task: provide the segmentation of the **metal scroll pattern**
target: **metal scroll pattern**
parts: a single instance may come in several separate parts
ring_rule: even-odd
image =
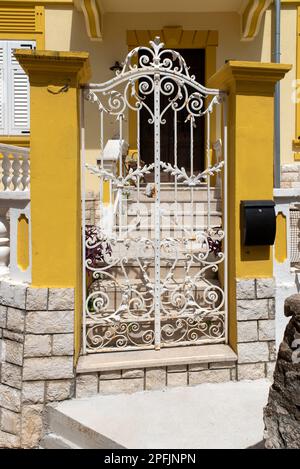
[[[100,113],[100,152],[102,156],[104,139],[103,124],[104,118],[114,116],[119,125],[120,161],[118,171],[114,172],[106,167],[102,160],[98,166],[86,165],[89,172],[98,177],[100,181],[109,181],[114,195],[118,203],[115,222],[111,231],[101,226],[85,226],[85,268],[87,283],[85,310],[86,350],[90,352],[220,342],[225,341],[225,317],[226,305],[224,289],[216,279],[225,258],[224,246],[225,232],[221,222],[213,222],[211,203],[211,178],[220,177],[224,167],[224,158],[212,164],[211,160],[209,127],[211,114],[216,106],[222,103],[223,95],[217,90],[209,90],[196,82],[195,77],[191,76],[184,60],[178,52],[162,48],[163,44],[158,38],[150,42],[151,48],[142,47],[134,49],[126,58],[121,72],[113,79],[101,85],[91,85],[85,92],[87,100],[97,105]],[[137,113],[138,126],[140,111],[144,106],[149,115],[148,121],[155,133],[154,164],[142,164],[139,152],[139,133],[137,128],[137,145],[138,151],[136,168],[124,172],[121,151],[124,121],[129,108]],[[190,171],[177,166],[176,134],[174,138],[174,163],[164,162],[160,150],[160,134],[165,123],[167,110],[172,109],[176,129],[177,115],[180,110],[186,109],[191,141]],[[166,225],[162,222],[160,172],[168,173],[172,176],[175,206],[181,190],[189,194],[188,203],[190,217],[187,222],[183,222],[176,206]],[[206,169],[198,173],[193,172],[193,137],[197,118],[205,118],[207,130],[206,151],[207,160]],[[141,196],[143,178],[151,173],[155,175],[154,230],[153,223],[145,230],[145,218]],[[196,206],[196,196],[199,191],[207,193],[206,208],[200,224],[194,221]],[[133,194],[136,199],[135,218],[129,223],[127,215],[127,201]],[[163,110],[159,98],[162,94],[168,97],[167,104]],[[153,109],[147,103],[145,97],[154,94]]]

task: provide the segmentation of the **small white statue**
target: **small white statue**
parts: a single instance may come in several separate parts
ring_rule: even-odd
[[[148,183],[146,186],[145,191],[145,195],[149,198],[154,198],[156,194],[156,188],[154,183]]]

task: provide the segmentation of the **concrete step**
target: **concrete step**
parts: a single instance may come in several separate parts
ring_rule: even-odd
[[[175,189],[174,185],[170,184],[164,185],[162,183],[160,192],[161,196],[161,202],[174,202],[175,198]],[[189,202],[191,197],[191,189],[179,185],[177,192],[177,202]],[[195,202],[199,201],[207,201],[208,192],[206,187],[198,187],[194,188],[193,195],[193,199]],[[142,186],[140,189],[140,202],[149,203],[153,203],[154,197],[150,198],[145,195],[145,190],[146,186]],[[221,199],[221,194],[219,189],[213,188],[210,190],[210,194],[211,200],[217,200]],[[128,198],[129,201],[137,201],[138,190],[135,188],[130,189],[130,194]]]
[[[61,411],[56,404],[47,406],[47,414],[46,419],[49,432],[42,440],[40,446],[46,449],[114,449],[121,448],[124,447],[99,432],[94,430],[88,426],[86,426],[76,419],[73,418],[62,411]]]
[[[164,202],[160,204],[160,207],[162,215],[168,215],[176,213],[181,216],[191,213],[191,202],[183,202],[175,204],[174,199],[173,202],[168,203]],[[124,211],[130,215],[137,214],[138,210],[142,214],[146,215],[149,214],[154,213],[155,208],[155,204],[139,203],[135,201],[128,202],[123,206],[125,207]],[[204,201],[202,202],[197,202],[193,204],[193,214],[200,213],[206,215],[208,210],[208,203]],[[222,215],[222,206],[220,201],[213,200],[210,204],[211,213],[214,213]]]
[[[74,444],[70,441],[63,438],[61,436],[54,433],[47,433],[40,443],[39,449],[79,449],[81,448]]]
[[[120,294],[120,287],[116,284],[114,280],[108,279],[104,278],[94,281],[90,287],[88,291],[99,291],[99,289],[108,293],[112,293],[117,295]],[[207,281],[201,278],[197,282],[197,288],[194,289],[196,293],[204,292],[204,289],[211,285],[217,287],[221,286],[219,280],[215,278],[211,278]],[[130,287],[141,292],[145,292],[147,289],[144,280],[140,278],[131,281]],[[176,279],[176,282],[169,282],[173,287],[180,286],[184,285],[184,279]],[[150,281],[154,282],[154,276],[152,279],[150,276]]]
[[[137,257],[142,261],[146,261],[150,263],[149,265],[154,264],[155,248],[154,237],[147,237],[145,230],[136,231],[124,232],[126,241],[120,240],[112,246],[112,252],[110,260],[111,265],[120,258],[126,258],[127,260],[126,265],[137,265]],[[202,242],[198,242],[194,240],[187,241],[183,244],[182,236],[172,236],[176,241],[171,239],[168,246],[165,244],[161,245],[160,260],[162,267],[164,263],[173,262],[177,259],[177,265],[183,266],[192,254],[198,257],[200,253],[206,254],[206,247]],[[206,259],[210,262],[214,262],[216,258],[211,252]],[[167,241],[170,236],[162,236],[163,240]],[[200,270],[201,265],[200,260],[197,265]],[[196,261],[194,259],[194,265],[196,265]]]
[[[141,279],[141,270],[137,263],[126,264],[126,271],[128,278],[133,280],[137,279]],[[186,274],[185,268],[182,263],[177,265],[174,271],[174,279],[178,280],[183,279]],[[123,270],[119,267],[111,267],[110,272],[116,280],[124,280],[124,275]],[[162,261],[160,266],[161,274],[161,280],[165,279],[170,270],[170,266],[164,265]],[[147,267],[147,274],[150,278],[154,279],[155,272],[154,261]],[[216,279],[217,274],[210,269],[203,274],[203,278],[212,279]],[[200,268],[199,265],[195,265],[189,268],[189,275],[194,277],[198,273]]]
[[[122,350],[103,353],[93,353],[80,356],[78,361],[77,370],[78,374],[94,373],[104,371],[137,369],[142,368],[150,368],[180,365],[223,363],[236,362],[237,356],[227,344],[220,344],[198,345],[190,345],[175,347],[163,347],[159,350],[152,349]]]
[[[174,230],[178,231],[182,231],[181,227],[184,226],[191,230],[191,226],[200,226],[204,227],[204,228],[208,226],[208,218],[207,213],[195,213],[191,216],[189,212],[176,214],[171,212],[162,214],[160,222],[162,231],[163,230],[168,227]],[[146,227],[153,232],[154,228],[154,213],[142,214],[139,216],[136,214],[127,213],[127,217],[125,213],[122,221],[122,225],[127,224],[132,226],[138,223],[141,228]],[[222,218],[220,213],[212,212],[210,218],[210,225],[217,226],[222,226]]]
[[[108,298],[108,304],[106,311],[110,311],[111,313],[118,309],[122,303],[124,292],[114,281],[105,279],[95,280],[89,288],[88,290],[88,294],[100,292],[105,292]],[[220,282],[216,279],[209,279],[209,283],[202,279],[197,282],[197,287],[193,289],[193,296],[199,306],[208,307],[204,299],[203,291],[211,285],[218,287],[220,286]],[[133,290],[134,291],[144,295],[145,299],[151,300],[152,296],[144,281],[138,278],[132,279],[130,285]],[[167,301],[170,301],[170,297],[169,292],[178,287],[183,286],[183,280],[179,279],[180,280],[169,282],[169,290],[161,298],[165,305]],[[170,304],[168,307],[168,314],[176,319],[178,318],[178,312],[183,305],[179,305],[178,308]],[[219,298],[215,303],[215,308],[221,303]],[[154,284],[154,277],[149,279],[152,284]],[[133,293],[132,298],[137,297],[137,293]],[[140,321],[145,321],[142,316]],[[193,311],[195,308],[193,305]]]
[[[105,396],[99,395],[93,397],[66,401],[55,406],[47,405],[51,417],[48,421],[50,431],[57,439],[58,445],[62,439],[81,449],[115,449],[119,448],[136,449],[243,449],[251,447],[262,441],[264,428],[262,416],[263,408],[266,405],[270,382],[266,380],[248,381],[196,385],[187,387],[169,388],[158,391],[143,391],[130,394],[121,394]],[[52,437],[52,444],[56,441]]]
[[[195,224],[187,223],[175,225],[173,222],[169,223],[165,222],[162,226],[160,232],[160,236],[161,240],[169,238],[175,238],[179,240],[183,238],[187,238],[196,231],[201,232],[205,231],[207,228],[207,222],[199,224]],[[155,227],[149,223],[149,227],[145,222],[141,223],[137,226],[132,222],[131,224],[127,224],[122,221],[121,231],[118,225],[113,228],[113,232],[118,236],[122,235],[123,238],[129,238],[133,240],[140,238],[145,238],[154,241],[155,237]],[[215,224],[211,224],[210,227],[215,230],[219,230],[222,229],[222,219],[214,219]]]

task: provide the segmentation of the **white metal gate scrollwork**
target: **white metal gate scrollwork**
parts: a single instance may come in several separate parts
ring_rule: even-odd
[[[87,171],[99,180],[99,222],[85,223],[86,205],[85,188],[83,183],[83,231],[84,323],[83,346],[86,353],[108,351],[210,343],[227,342],[227,247],[226,224],[227,207],[226,192],[226,96],[218,90],[208,89],[197,82],[179,52],[165,49],[159,38],[154,38],[149,47],[139,47],[129,53],[116,77],[105,83],[85,86],[82,93],[82,151],[83,181]],[[95,167],[85,163],[85,124],[84,110],[86,100],[98,107],[100,119],[99,135],[100,155]],[[179,167],[177,133],[179,112],[184,109],[187,116],[185,122],[188,127],[190,146],[188,168]],[[141,112],[148,112],[148,127],[154,134],[153,162],[145,165],[141,158]],[[135,166],[124,165],[124,144],[127,122],[136,113],[136,143]],[[118,151],[116,169],[105,153],[105,134],[111,132],[105,123],[108,118],[110,123],[115,120],[118,130]],[[195,154],[193,141],[199,119],[205,119],[204,169],[197,171],[194,164],[199,155]],[[161,152],[161,134],[171,111],[174,124],[172,161]],[[211,116],[216,109],[221,138],[216,142],[211,142]],[[165,174],[169,175],[169,182],[163,183],[160,177]],[[149,95],[153,101],[149,106]]]

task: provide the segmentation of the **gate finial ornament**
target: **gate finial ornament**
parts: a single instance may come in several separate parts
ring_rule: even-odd
[[[155,56],[159,56],[158,55],[160,51],[160,50],[164,48],[164,44],[161,40],[159,36],[156,36],[153,41],[149,41],[149,43],[153,49],[155,54]]]

